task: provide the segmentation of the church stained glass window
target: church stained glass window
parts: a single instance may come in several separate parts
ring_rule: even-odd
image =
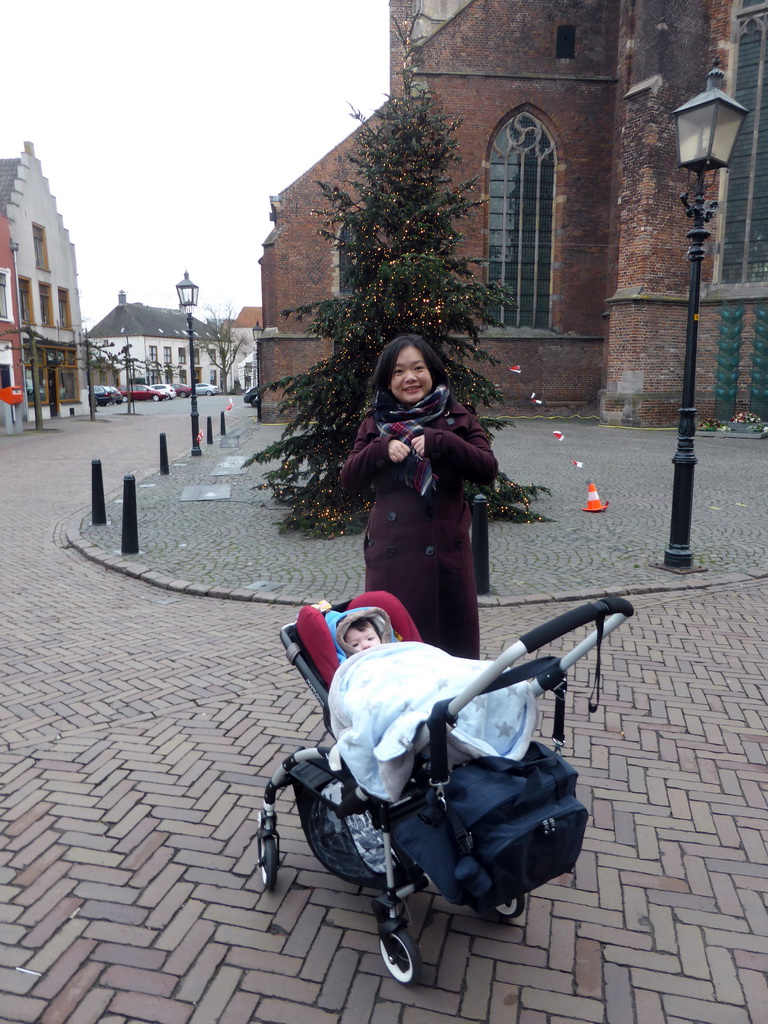
[[[494,140],[491,154],[489,218],[489,279],[510,286],[516,296],[516,304],[501,309],[499,316],[506,326],[549,327],[552,253],[552,242],[556,160],[554,142],[542,124],[528,113],[518,113],[504,125]]]

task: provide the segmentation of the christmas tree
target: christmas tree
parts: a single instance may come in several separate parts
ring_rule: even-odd
[[[400,332],[416,332],[429,342],[444,360],[457,400],[478,407],[504,401],[499,389],[470,364],[492,360],[478,345],[480,330],[487,325],[499,326],[497,310],[515,299],[504,285],[483,282],[478,270],[483,261],[457,254],[461,236],[457,226],[479,206],[475,180],[453,181],[460,160],[456,133],[462,121],[446,119],[427,92],[417,90],[409,71],[405,71],[402,96],[393,96],[368,121],[355,113],[361,125],[357,133],[349,188],[319,183],[325,204],[320,233],[338,248],[344,294],[283,312],[310,321],[308,333],[333,340],[333,355],[301,374],[280,379],[267,386],[283,393],[279,410],[292,416],[280,439],[252,457],[254,462],[281,462],[264,476],[277,501],[291,508],[280,529],[330,537],[362,529],[373,498],[345,493],[339,483],[339,472],[372,399],[368,383],[383,345]],[[517,485],[501,474],[493,488],[476,488],[487,495],[490,517],[527,522],[543,518],[530,513],[529,502],[542,488]],[[502,425],[500,420],[482,419],[488,432]]]

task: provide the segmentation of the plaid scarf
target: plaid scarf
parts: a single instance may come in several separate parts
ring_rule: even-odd
[[[414,438],[423,433],[423,427],[443,414],[449,398],[448,388],[441,385],[416,405],[407,409],[397,406],[391,396],[384,392],[377,392],[374,404],[374,418],[379,433],[401,440],[410,447]],[[430,459],[418,457],[412,449],[402,463],[393,463],[394,476],[415,489],[422,496],[430,500],[437,484],[437,478],[433,476]]]

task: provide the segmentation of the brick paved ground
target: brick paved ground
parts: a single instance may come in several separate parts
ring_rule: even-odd
[[[598,714],[587,716],[587,665],[580,661],[571,684],[570,752],[591,817],[576,875],[539,889],[519,924],[503,925],[450,906],[437,895],[423,892],[409,902],[426,967],[424,986],[408,989],[385,977],[366,894],[328,875],[309,854],[289,799],[281,801],[282,862],[277,893],[261,894],[252,838],[264,780],[284,753],[324,735],[318,712],[281,653],[277,630],[296,613],[290,604],[211,600],[149,585],[84,558],[68,541],[89,503],[90,459],[102,458],[109,490],[155,463],[158,421],[147,416],[67,423],[41,437],[0,438],[4,543],[3,671],[0,675],[0,1019],[5,1024],[239,1023],[288,1024],[436,1024],[456,1020],[486,1024],[765,1024],[768,1001],[766,654],[768,584],[759,577],[766,563],[758,513],[738,511],[765,501],[758,485],[764,442],[702,441],[696,481],[708,503],[726,510],[710,521],[697,505],[695,551],[733,550],[740,558],[719,567],[702,588],[639,593],[647,585],[631,575],[644,526],[666,518],[650,498],[648,517],[622,510],[631,492],[627,451],[675,444],[672,435],[634,435],[586,427],[584,444],[606,470],[596,481],[617,512],[549,524],[498,531],[516,564],[538,556],[530,531],[546,530],[546,561],[557,560],[561,593],[586,589],[575,530],[608,537],[625,553],[605,585],[635,585],[637,616],[610,640],[604,659],[605,694]],[[538,576],[515,603],[482,608],[482,648],[490,656],[553,610],[533,598]],[[554,480],[551,455],[518,442],[532,480]],[[722,445],[727,487],[709,490],[704,446]],[[163,422],[172,456],[185,450],[189,424],[169,416]],[[292,561],[308,562],[323,546],[291,541]],[[197,526],[193,564],[215,546]],[[321,574],[301,585],[327,590]]]

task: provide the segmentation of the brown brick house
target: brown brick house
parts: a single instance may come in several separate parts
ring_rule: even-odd
[[[709,175],[708,198],[721,200],[704,260],[697,404],[702,416],[732,407],[747,408],[768,388],[768,129],[759,132],[763,90],[768,107],[768,75],[764,75],[768,12],[766,0],[390,0],[391,17],[401,24],[411,21],[419,77],[448,115],[464,119],[459,134],[464,176],[477,175],[486,204],[465,230],[466,253],[487,258],[487,274],[514,287],[518,305],[503,311],[505,328],[486,331],[483,343],[503,360],[494,372],[510,414],[530,411],[529,396],[534,390],[549,412],[598,413],[604,421],[630,426],[675,423],[680,402],[689,269],[685,257],[689,224],[677,197],[690,183],[676,163],[672,110],[702,90],[715,56],[725,72],[724,89],[753,111],[745,125],[730,172]],[[316,183],[349,178],[346,156],[355,143],[352,135],[272,200],[274,230],[265,242],[262,270],[265,338],[263,344],[264,380],[305,368],[328,352],[328,342],[306,337],[305,325],[280,317],[280,310],[339,292],[339,272],[334,248],[318,235],[319,222],[310,212],[321,204]],[[392,29],[392,91],[397,91],[403,55],[399,35]],[[734,318],[741,327],[736,384],[732,338]],[[721,341],[724,308],[731,339],[727,364]],[[518,363],[524,373],[510,374],[507,367]]]

